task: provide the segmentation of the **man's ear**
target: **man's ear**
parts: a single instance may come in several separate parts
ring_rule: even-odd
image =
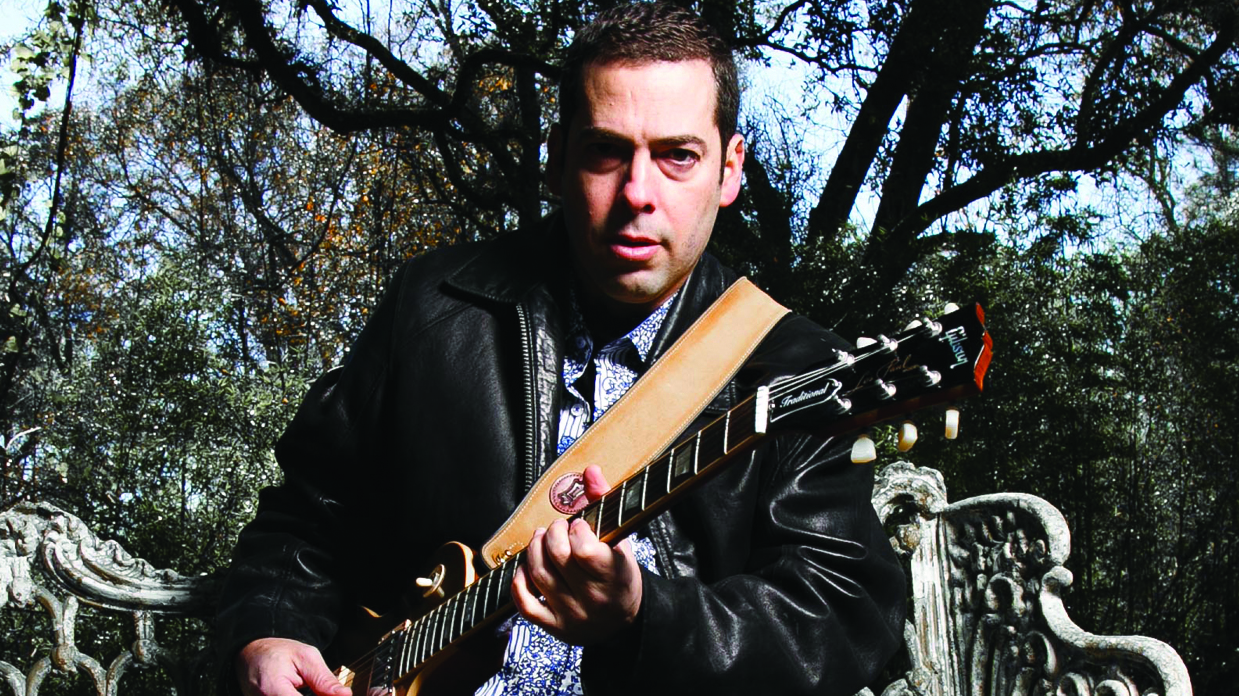
[[[563,143],[563,130],[557,122],[551,126],[548,136],[547,147],[548,156],[546,170],[546,182],[549,190],[555,195],[561,195],[562,185],[564,148]]]
[[[734,134],[724,151],[724,159],[720,195],[720,208],[732,204],[738,196],[742,179],[742,173],[745,156],[744,138],[739,134]]]

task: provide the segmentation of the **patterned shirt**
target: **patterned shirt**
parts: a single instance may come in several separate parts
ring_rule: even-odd
[[[620,398],[646,369],[650,349],[670,307],[678,296],[678,292],[630,332],[596,350],[574,294],[570,296],[567,332],[560,380],[569,395],[560,413],[557,450],[560,455]],[[582,694],[580,671],[582,648],[562,643],[518,615],[505,624],[509,637],[502,668],[476,692],[474,696],[565,696]],[[652,543],[638,532],[629,538],[638,563],[650,572],[659,573]]]

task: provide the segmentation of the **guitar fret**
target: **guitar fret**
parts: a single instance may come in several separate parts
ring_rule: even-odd
[[[437,619],[438,615],[437,611],[431,611],[427,616],[427,621],[426,634],[424,646],[425,655],[427,659],[437,650],[437,631],[439,625]]]
[[[681,445],[673,454],[673,459],[668,481],[668,491],[672,490],[685,482],[695,474],[696,466],[695,462],[698,439],[694,439]]]
[[[440,648],[444,648],[448,646],[453,639],[453,631],[455,614],[454,607],[452,602],[447,602],[442,605],[444,619],[440,634]]]
[[[438,641],[438,630],[440,625],[438,617],[442,614],[436,609],[428,614],[428,620],[427,633],[424,648],[426,652],[426,658],[429,659],[438,649],[437,645]]]
[[[433,651],[437,652],[443,648],[446,644],[444,637],[444,624],[443,620],[444,612],[442,605],[436,609],[434,613],[436,617],[434,621],[435,628],[434,633],[434,638],[432,642]]]
[[[630,479],[624,483],[624,491],[622,497],[621,516],[620,525],[622,526],[623,520],[641,511],[642,497],[642,493],[637,486],[637,481]]]
[[[647,466],[642,472],[642,482],[641,489],[640,506],[642,510],[646,509],[646,501],[649,469]]]
[[[591,504],[584,509],[581,514],[581,518],[585,520],[595,534],[599,533],[598,525],[599,519],[599,511],[600,505],[596,504]]]
[[[421,665],[425,660],[425,650],[427,635],[427,630],[428,616],[424,616],[415,624],[416,632],[416,643],[414,651],[414,665]]]
[[[663,472],[663,467],[670,471],[670,453],[661,457],[647,467],[645,471],[646,480],[645,489],[645,497],[643,501],[643,508],[647,509],[656,504],[668,493],[665,489],[666,476]]]
[[[399,648],[394,658],[393,662],[396,668],[393,673],[393,679],[405,673],[406,668],[406,659],[405,655],[406,651],[407,639],[397,641]],[[398,634],[393,634],[392,639],[396,639]]]
[[[475,625],[474,620],[476,609],[477,580],[475,583],[465,588],[462,593],[464,606],[461,623],[462,627],[462,634]]]
[[[463,598],[459,593],[448,603],[452,604],[451,615],[448,625],[448,634],[447,642],[449,643],[463,635]]]
[[[492,600],[492,594],[496,591],[501,580],[502,572],[501,566],[490,571],[483,579],[486,584],[483,592],[483,608],[482,613],[483,617],[488,616],[500,607],[496,597]]]
[[[477,625],[478,621],[477,613],[480,595],[482,605],[482,616],[484,619],[487,614],[485,603],[485,597],[486,593],[485,586],[490,578],[490,574],[488,573],[479,579],[471,589],[475,589],[475,595],[473,604],[472,621],[473,625]]]
[[[413,669],[416,663],[413,651],[417,637],[414,627],[415,623],[411,621],[406,624],[403,632],[404,634],[400,651],[400,658],[399,662],[401,666],[400,670],[393,674],[393,678],[399,678]]]
[[[665,493],[669,494],[672,489],[672,476],[674,469],[674,462],[677,455],[674,449],[667,461],[667,475],[665,483]]]
[[[495,606],[497,608],[503,604],[503,593],[505,588],[510,587],[510,581],[509,568],[514,562],[511,558],[496,569],[499,574],[498,581],[495,587]]]
[[[443,605],[446,618],[442,632],[441,639],[443,648],[450,645],[457,636],[456,629],[457,603],[453,601],[448,601]]]
[[[520,561],[521,555],[514,559],[512,559],[504,563],[499,585],[496,590],[497,607],[504,603],[505,593],[510,591],[511,582],[516,566]]]
[[[426,617],[423,616],[416,621],[411,623],[409,629],[410,636],[406,643],[406,649],[408,653],[407,663],[410,669],[416,669],[423,661],[419,654],[423,649],[426,637],[426,628],[427,624]]]

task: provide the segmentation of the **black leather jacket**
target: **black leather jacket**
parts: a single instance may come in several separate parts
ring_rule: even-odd
[[[351,351],[345,367],[328,373],[313,386],[275,450],[286,481],[262,492],[257,517],[241,534],[216,625],[219,648],[227,656],[257,637],[282,636],[321,646],[332,638],[342,606],[355,601],[383,611],[423,568],[419,566],[443,542],[456,539],[476,549],[499,527],[555,452],[562,336],[560,301],[566,266],[561,238],[539,231],[508,235],[493,242],[446,249],[413,260],[400,271]],[[902,639],[904,578],[870,503],[872,470],[847,461],[846,447],[795,433],[770,436],[763,444],[650,523],[648,531],[664,575],[645,574],[642,608],[635,626],[583,653],[583,684],[589,694],[738,694],[853,693],[871,680]],[[690,433],[762,383],[822,360],[841,340],[805,318],[785,317]],[[701,260],[666,319],[651,353],[657,357],[735,278],[734,274],[707,255]]]

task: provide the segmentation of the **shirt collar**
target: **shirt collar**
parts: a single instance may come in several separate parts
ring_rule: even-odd
[[[680,289],[637,326],[624,335],[603,346],[599,352],[612,352],[630,345],[635,349],[642,362],[646,362],[657,335],[670,309],[680,294]],[[578,302],[575,289],[569,293],[568,314],[567,352],[571,358],[583,363],[593,352],[593,341],[586,327],[585,321]]]

